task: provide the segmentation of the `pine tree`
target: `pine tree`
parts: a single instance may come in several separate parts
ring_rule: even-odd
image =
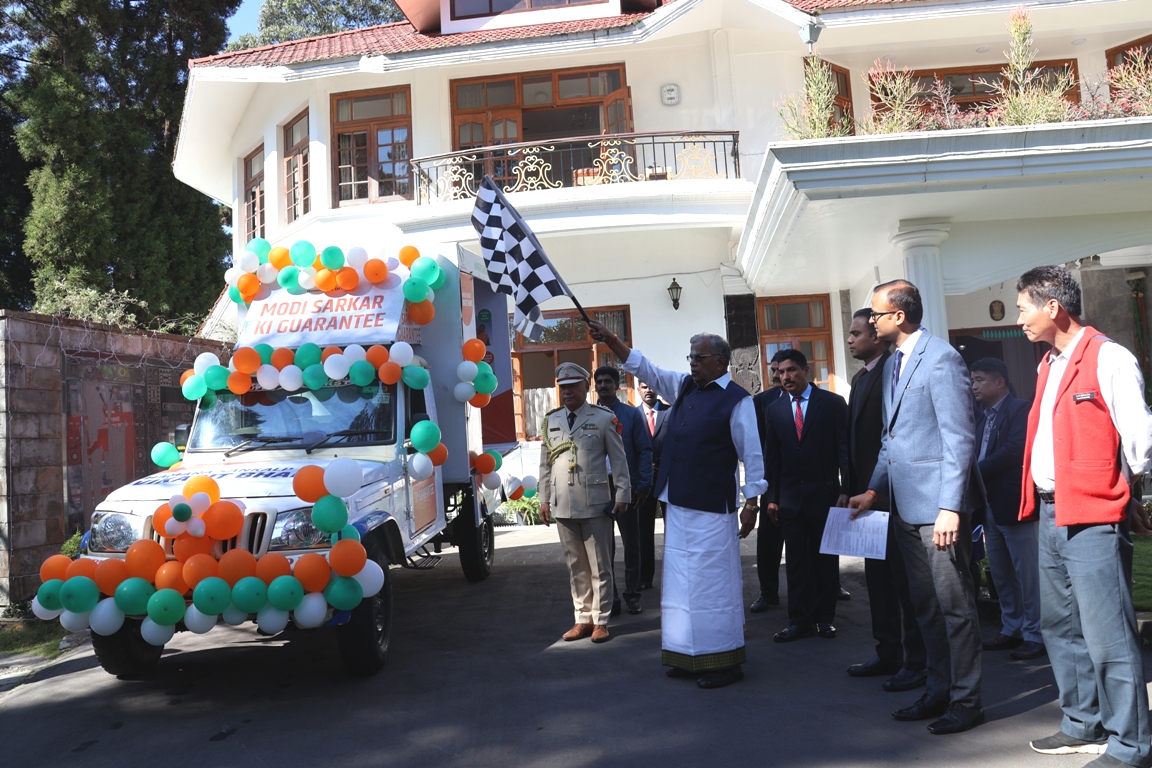
[[[238,50],[391,22],[404,17],[392,0],[264,0],[258,19],[258,34],[243,35],[228,46],[230,50]]]
[[[23,223],[31,204],[31,195],[25,184],[30,168],[20,153],[14,138],[14,133],[18,120],[5,96],[19,75],[21,60],[21,53],[15,29],[9,22],[7,9],[0,5],[0,309],[29,309],[33,300],[31,265],[23,250]]]

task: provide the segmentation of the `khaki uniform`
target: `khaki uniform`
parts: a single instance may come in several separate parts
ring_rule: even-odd
[[[609,409],[586,403],[576,411],[573,426],[569,429],[567,408],[555,409],[544,417],[541,429],[543,441],[538,479],[540,500],[551,505],[551,515],[557,524],[570,575],[576,624],[607,624],[613,600],[612,559],[613,519],[608,515],[612,502],[630,503],[631,495],[627,459],[615,414]],[[610,460],[615,491],[615,500],[610,488],[606,459]]]

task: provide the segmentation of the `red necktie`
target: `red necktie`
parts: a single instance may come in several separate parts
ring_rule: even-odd
[[[655,429],[655,413],[654,409],[648,409],[648,424],[651,436],[654,435]]]
[[[800,441],[802,435],[804,420],[801,405],[801,396],[794,396],[795,410],[795,424],[797,437]]]

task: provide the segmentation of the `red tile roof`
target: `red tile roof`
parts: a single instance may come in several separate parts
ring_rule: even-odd
[[[785,0],[791,5],[802,11],[810,13],[826,10],[852,9],[868,6],[892,5],[916,2],[920,0]]]

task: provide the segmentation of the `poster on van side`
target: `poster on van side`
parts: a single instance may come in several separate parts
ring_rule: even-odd
[[[269,296],[255,300],[244,315],[238,334],[238,345],[245,346],[267,343],[277,347],[297,347],[309,341],[320,346],[358,344],[366,346],[396,340],[404,305],[404,297],[398,283],[392,286],[391,276],[382,286],[363,284],[351,291],[328,295],[315,291],[295,295],[284,290],[273,291]]]

